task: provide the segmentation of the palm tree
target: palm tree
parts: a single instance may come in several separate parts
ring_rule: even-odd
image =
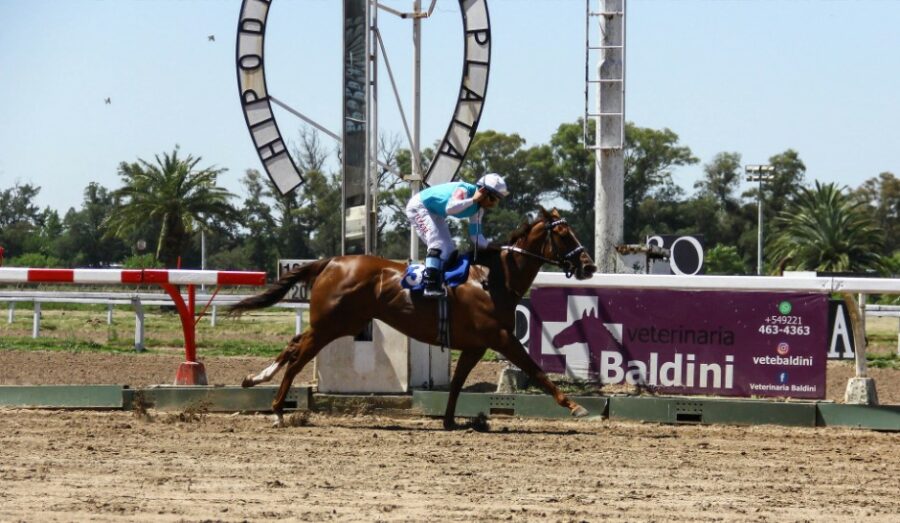
[[[824,184],[816,181],[814,188],[801,188],[796,196],[774,220],[772,229],[776,231],[769,243],[769,254],[787,269],[850,272],[883,271],[884,265],[880,254],[884,239],[883,232],[872,217],[865,201],[854,197],[832,183]]]
[[[172,154],[155,155],[156,164],[152,164],[142,159],[132,163],[121,162],[119,172],[125,185],[115,192],[118,203],[107,220],[106,225],[110,234],[120,237],[125,237],[147,221],[160,223],[160,228],[155,257],[169,267],[174,267],[179,255],[197,226],[209,220],[229,221],[236,213],[227,201],[235,195],[216,185],[216,179],[225,169],[206,168],[194,170],[202,158],[189,156],[179,159],[179,148],[176,144]]]

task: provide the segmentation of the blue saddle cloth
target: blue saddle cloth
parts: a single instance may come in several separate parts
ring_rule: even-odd
[[[471,258],[469,254],[464,254],[459,256],[453,264],[444,269],[444,283],[451,287],[455,287],[467,281],[469,269],[471,264]],[[420,292],[424,290],[423,278],[424,264],[409,264],[401,282],[402,287],[413,292]]]

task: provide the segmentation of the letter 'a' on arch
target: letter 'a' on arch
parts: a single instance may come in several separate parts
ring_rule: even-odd
[[[237,73],[242,109],[258,154],[269,177],[283,195],[305,182],[289,153],[274,117],[265,78],[264,43],[267,18],[272,0],[243,0],[239,17],[236,50]],[[491,49],[491,30],[487,0],[459,0],[464,32],[464,47],[462,75],[456,106],[447,130],[424,177],[426,183],[432,185],[446,182],[455,178],[476,132],[484,106],[489,76]]]
[[[264,43],[266,23],[271,1],[265,0],[243,0],[239,17],[236,47],[237,74],[242,108],[246,122],[258,154],[268,176],[282,194],[286,194],[304,182],[302,175],[290,156],[274,117],[265,79],[264,60]]]

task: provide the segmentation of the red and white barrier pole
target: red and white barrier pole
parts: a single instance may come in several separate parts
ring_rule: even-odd
[[[141,270],[4,268],[0,267],[0,283],[50,283],[160,285],[172,299],[181,320],[185,343],[185,361],[180,365],[176,374],[175,385],[208,385],[204,364],[197,361],[194,313],[195,313],[195,285],[242,285],[263,286],[266,282],[264,272],[145,269]],[[188,285],[188,299],[187,304],[179,291],[179,285]]]

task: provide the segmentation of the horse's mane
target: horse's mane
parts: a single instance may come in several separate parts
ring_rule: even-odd
[[[500,274],[500,256],[502,249],[495,247],[488,247],[490,248],[470,251],[474,263],[487,267],[493,274]],[[538,216],[533,220],[524,220],[508,235],[507,242],[503,245],[513,245],[522,238],[526,237],[534,225],[540,221],[544,221],[549,213],[541,206]]]
[[[508,239],[506,245],[513,245],[519,240],[525,237],[531,229],[534,223],[535,222],[529,222],[526,220],[521,223],[514,231],[509,234]]]
[[[550,214],[544,207],[540,206],[538,215],[533,221],[523,220],[515,230],[509,234],[506,246],[507,245],[512,245],[527,235],[535,224],[540,221],[547,221]]]

